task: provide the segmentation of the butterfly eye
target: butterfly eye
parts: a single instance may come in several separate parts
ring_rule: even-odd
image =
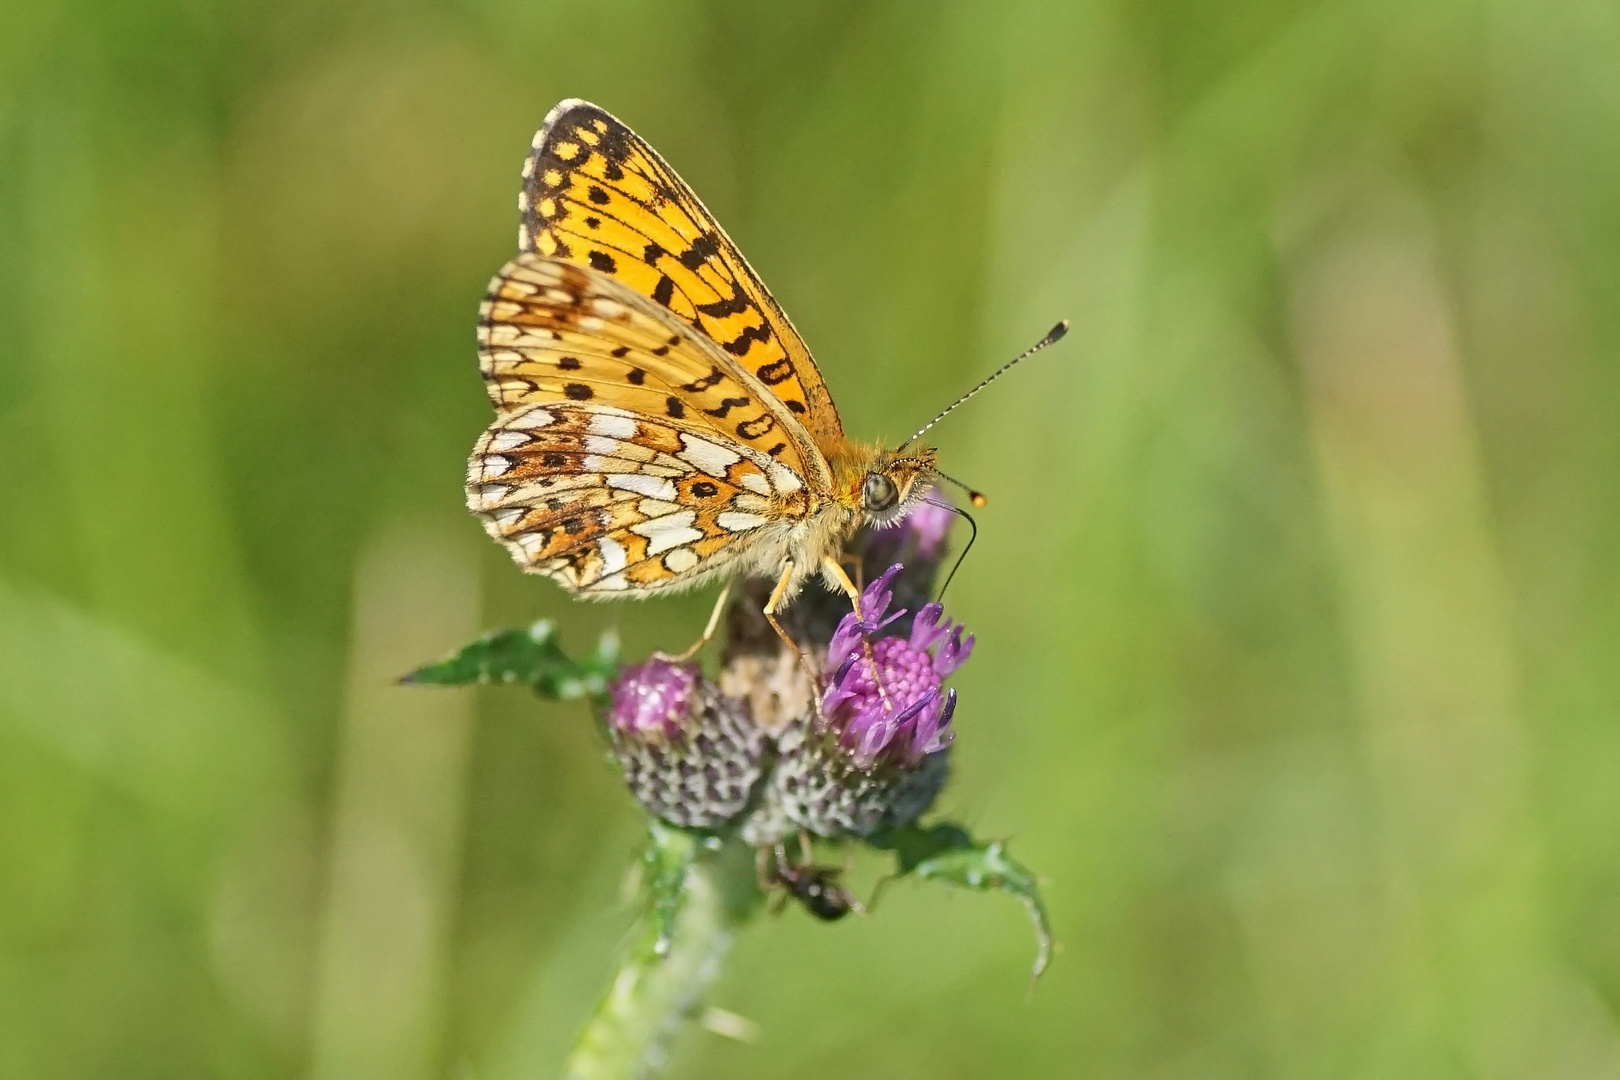
[[[867,476],[863,490],[864,509],[870,513],[881,513],[893,508],[898,500],[898,491],[892,480],[880,473],[872,473]]]

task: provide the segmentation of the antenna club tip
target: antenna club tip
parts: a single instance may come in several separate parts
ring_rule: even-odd
[[[1052,329],[1047,336],[1048,343],[1054,343],[1066,335],[1071,325],[1070,320],[1064,319],[1058,322]]]
[[[976,508],[984,508],[987,504],[987,499],[985,495],[977,491],[968,491],[969,502]]]

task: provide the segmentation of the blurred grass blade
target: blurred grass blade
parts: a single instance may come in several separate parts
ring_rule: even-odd
[[[607,683],[618,667],[618,640],[612,632],[603,635],[596,649],[581,661],[573,661],[558,644],[555,625],[548,620],[540,620],[526,629],[510,629],[486,635],[444,660],[418,668],[400,679],[407,684],[457,685],[499,683],[531,685],[540,695],[557,700],[575,700],[586,697],[599,698],[606,694]]]
[[[1033,925],[1037,941],[1037,954],[1031,975],[1038,978],[1048,965],[1053,946],[1048,915],[1039,894],[1037,876],[1006,854],[1004,841],[978,842],[963,827],[950,823],[941,823],[925,828],[914,825],[884,831],[868,839],[871,846],[896,853],[897,877],[913,874],[923,880],[933,880],[978,891],[999,890],[1017,897],[1025,906]]]

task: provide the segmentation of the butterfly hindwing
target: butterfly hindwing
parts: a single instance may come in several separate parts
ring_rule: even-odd
[[[686,587],[721,571],[766,532],[796,523],[811,511],[814,494],[828,483],[828,464],[786,411],[752,376],[677,319],[598,271],[527,254],[508,264],[492,283],[481,312],[479,339],[484,376],[499,415],[474,450],[468,474],[468,505],[526,569],[551,575],[576,591],[606,594]]]
[[[835,447],[843,441],[842,425],[808,348],[739,251],[687,185],[655,151],[613,116],[588,102],[564,101],[547,117],[523,170],[521,249],[591,267],[666,308],[717,345],[768,388],[822,447]]]
[[[688,587],[726,569],[765,531],[795,524],[809,507],[802,479],[781,464],[739,444],[602,404],[533,405],[507,414],[483,435],[474,451],[468,478],[468,505],[525,569],[549,575],[576,591],[603,595]]]

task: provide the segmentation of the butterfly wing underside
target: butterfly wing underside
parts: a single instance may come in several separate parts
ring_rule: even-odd
[[[480,309],[479,341],[482,371],[498,417],[474,448],[467,480],[468,505],[521,565],[586,595],[633,595],[687,587],[735,569],[760,549],[760,540],[802,521],[831,480],[825,460],[789,410],[748,371],[682,321],[604,274],[554,259],[525,254],[502,268]]]
[[[841,422],[807,346],[728,236],[681,178],[652,148],[608,112],[586,102],[571,99],[558,105],[547,117],[524,168],[520,249],[589,266],[661,305],[718,346],[768,388],[825,450],[843,443]]]

